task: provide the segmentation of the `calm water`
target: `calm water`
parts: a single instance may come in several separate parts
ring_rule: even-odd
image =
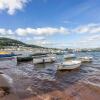
[[[27,88],[31,87],[35,93],[41,94],[42,93],[49,92],[55,90],[62,90],[68,87],[68,86],[73,84],[79,81],[83,81],[86,82],[90,81],[89,78],[94,81],[95,79],[95,84],[100,85],[100,52],[86,52],[84,53],[78,53],[75,55],[80,56],[91,56],[93,57],[93,61],[92,63],[88,63],[82,64],[79,70],[72,71],[68,72],[57,72],[56,70],[55,63],[49,64],[43,64],[33,65],[32,62],[26,63],[22,63],[18,65],[17,66],[13,59],[13,61],[0,61],[0,72],[3,72],[10,76],[12,78],[14,82],[14,86],[16,90],[16,91],[20,97],[27,96],[28,96],[31,94],[24,90],[27,90]],[[63,57],[61,56],[57,56],[58,62],[61,62]]]

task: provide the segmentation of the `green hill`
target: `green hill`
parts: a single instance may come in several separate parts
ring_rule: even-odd
[[[0,48],[4,48],[6,46],[22,46],[26,47],[39,48],[43,48],[40,46],[34,45],[30,45],[17,40],[15,40],[13,39],[0,37]]]

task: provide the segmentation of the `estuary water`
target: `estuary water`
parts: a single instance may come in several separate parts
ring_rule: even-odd
[[[100,99],[100,52],[83,52],[79,53],[80,52],[76,53],[77,58],[79,56],[92,56],[93,58],[93,62],[89,63],[83,63],[80,68],[81,69],[71,71],[67,71],[61,72],[56,70],[56,68],[55,63],[58,63],[64,60],[63,57],[64,56],[57,56],[58,61],[57,62],[50,64],[51,63],[45,64],[39,64],[35,65],[31,62],[26,62],[18,64],[17,65],[15,60],[16,59],[14,59],[10,61],[6,60],[7,61],[0,61],[0,72],[2,72],[5,74],[6,74],[12,78],[14,83],[13,82],[13,87],[16,93],[16,95],[18,95],[21,100],[90,100],[100,100],[99,97]],[[82,91],[83,89],[84,91],[84,92]],[[88,93],[85,93],[86,92]]]

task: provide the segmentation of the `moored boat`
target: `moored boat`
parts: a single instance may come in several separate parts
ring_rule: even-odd
[[[41,56],[40,54],[40,56],[36,56],[36,58],[34,55],[33,62],[35,64],[37,64],[42,63],[40,64],[45,63],[51,63],[56,61],[56,57],[52,55],[48,54],[50,55]]]
[[[79,68],[81,64],[81,61],[79,60],[70,60],[72,61],[68,61],[58,64],[57,66],[57,70],[71,70]]]
[[[29,56],[18,56],[17,58],[17,62],[23,62],[32,61],[33,59],[33,57]]]
[[[66,59],[75,58],[75,54],[66,54],[65,56],[64,54],[64,59]]]
[[[86,56],[84,57],[79,57],[79,60],[81,60],[81,62],[92,62],[93,61],[93,57]]]
[[[13,53],[12,53],[4,51],[0,51],[0,59],[13,59],[15,57],[13,56],[17,56]]]

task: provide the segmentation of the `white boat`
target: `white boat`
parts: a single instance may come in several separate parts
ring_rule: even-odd
[[[75,54],[66,54],[65,56],[64,54],[64,59],[75,58]]]
[[[39,58],[33,58],[33,62],[34,64],[45,63],[51,63],[56,61],[56,58],[54,57],[41,57]]]
[[[44,59],[45,64],[46,63],[52,62],[51,59],[52,58],[46,57]]]
[[[81,62],[92,62],[93,61],[93,57],[90,57],[86,56],[84,57],[79,57],[79,60],[81,60]]]
[[[41,57],[39,58],[33,58],[33,63],[36,64],[43,63],[43,59]]]
[[[80,67],[81,63],[81,61],[79,60],[70,60],[72,61],[67,61],[60,64],[58,64],[57,69],[58,70],[72,70]]]
[[[45,57],[44,60],[45,63],[54,62],[56,61],[55,57]]]

